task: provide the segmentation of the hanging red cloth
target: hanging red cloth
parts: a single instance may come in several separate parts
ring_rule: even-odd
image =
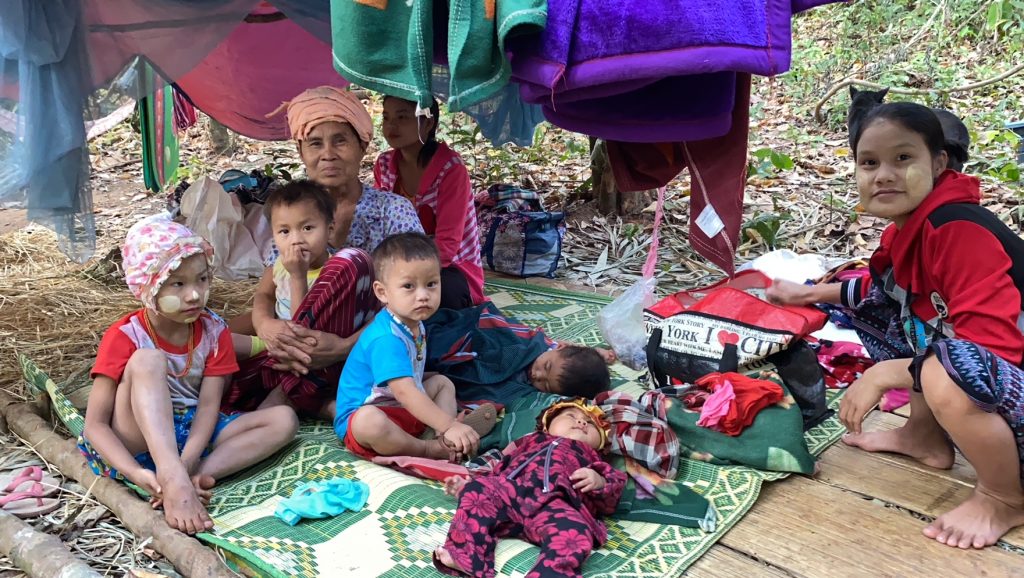
[[[688,142],[660,143],[632,143],[607,141],[609,160],[617,186],[624,191],[646,190],[665,186],[685,167],[689,167],[691,184],[690,207],[690,243],[696,251],[721,268],[730,278],[735,274],[734,255],[738,243],[742,218],[744,188],[747,180],[747,148],[751,75],[737,73],[736,94],[730,131],[720,137]]]

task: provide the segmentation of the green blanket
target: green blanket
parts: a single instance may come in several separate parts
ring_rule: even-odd
[[[510,76],[510,66],[505,55],[505,40],[512,34],[537,33],[544,27],[547,17],[547,0],[454,0],[444,3],[427,0],[331,0],[331,19],[333,58],[336,70],[347,79],[367,88],[415,102],[424,109],[429,108],[432,91],[432,70],[434,59],[434,11],[446,11],[447,31],[439,31],[437,36],[448,39],[445,59],[449,66],[450,86],[446,88],[449,108],[455,112],[485,100],[504,88]]]
[[[215,532],[199,535],[200,539],[222,550],[228,559],[254,573],[269,576],[327,576],[407,578],[437,576],[430,559],[432,549],[442,542],[456,504],[436,483],[419,480],[357,458],[341,448],[329,424],[305,423],[296,441],[278,456],[219,484],[209,509],[216,523]],[[700,557],[748,511],[757,499],[762,482],[786,475],[683,459],[679,481],[709,499],[718,514],[718,527],[713,533],[683,527],[609,519],[609,540],[605,547],[595,552],[584,567],[584,575],[608,577],[676,576]],[[592,344],[602,341],[594,318],[607,299],[494,281],[486,289],[498,307],[528,324],[542,324],[554,338]],[[292,528],[273,516],[275,505],[303,481],[338,477],[359,478],[371,487],[369,502],[362,511],[318,521],[305,521]],[[49,393],[59,416],[73,433],[78,434],[84,425],[80,414],[46,375],[27,359],[21,359],[27,382],[38,391]],[[538,549],[518,540],[501,540],[497,553],[497,567],[502,576],[523,576],[532,565]],[[833,418],[806,433],[807,446],[816,455],[839,438],[843,427]],[[636,373],[618,364],[613,369],[613,382],[619,389],[637,394]]]

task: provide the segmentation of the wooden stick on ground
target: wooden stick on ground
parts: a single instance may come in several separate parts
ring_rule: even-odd
[[[6,418],[10,429],[21,437],[49,462],[57,466],[62,473],[91,488],[96,499],[110,509],[124,525],[141,538],[152,538],[151,546],[167,558],[182,575],[199,578],[232,577],[236,576],[213,551],[196,540],[168,526],[161,512],[154,510],[125,486],[108,478],[98,476],[92,472],[74,441],[53,433],[51,425],[34,412],[29,404],[17,402],[5,392],[0,391],[0,411]]]
[[[0,552],[8,556],[16,566],[33,578],[99,578],[100,574],[93,570],[86,564],[73,556],[60,539],[55,536],[37,531],[15,516],[0,509]]]

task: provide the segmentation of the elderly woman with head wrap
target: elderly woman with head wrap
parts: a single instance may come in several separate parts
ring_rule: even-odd
[[[380,306],[372,291],[372,266],[368,255],[384,238],[397,233],[423,230],[413,207],[407,199],[364,185],[359,178],[360,164],[372,135],[372,120],[361,102],[348,90],[325,86],[306,90],[286,105],[289,128],[309,178],[326,188],[336,203],[330,246],[337,251],[325,264],[290,321],[275,317],[275,286],[261,281],[254,298],[251,328],[268,349],[242,363],[242,368],[225,398],[225,409],[246,409],[262,404],[290,403],[302,414],[332,418],[334,395],[342,366],[361,329]]]

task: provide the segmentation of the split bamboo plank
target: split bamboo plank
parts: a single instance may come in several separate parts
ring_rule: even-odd
[[[911,407],[909,403],[899,408],[890,413],[906,418],[909,418],[911,414]]]
[[[7,556],[19,568],[32,578],[99,578],[100,574],[92,569],[84,562],[74,557],[58,537],[37,531],[28,524],[6,511],[0,510],[0,552]]]
[[[824,453],[820,459],[821,470],[815,480],[896,505],[933,518],[951,509],[966,499],[970,494],[974,484],[974,478],[965,479],[962,471],[953,475],[946,471],[927,467],[910,458],[893,454],[870,453],[839,442]],[[1003,538],[1006,543],[1024,548],[1024,529],[1018,527]],[[887,419],[881,415],[878,420]]]
[[[0,411],[6,418],[10,428],[35,449],[44,459],[53,464],[65,475],[90,488],[95,498],[107,507],[137,536],[144,538],[152,537],[152,547],[164,556],[185,576],[200,578],[237,577],[213,551],[196,540],[168,526],[161,512],[154,510],[125,486],[108,478],[98,476],[92,472],[74,441],[60,436],[53,432],[53,426],[40,417],[28,404],[17,402],[5,392],[0,391]]]
[[[765,485],[758,502],[741,522],[723,537],[721,543],[798,576],[827,576],[834,578],[849,576],[891,576],[896,577],[933,576],[938,568],[942,576],[1020,576],[1024,565],[1024,556],[996,548],[965,551],[948,547],[925,537],[920,533],[924,523],[900,512],[878,506],[851,493],[799,476]]]
[[[782,578],[790,576],[784,572],[761,563],[749,557],[723,546],[716,544],[689,568],[683,575],[698,578],[746,578],[755,577]]]

